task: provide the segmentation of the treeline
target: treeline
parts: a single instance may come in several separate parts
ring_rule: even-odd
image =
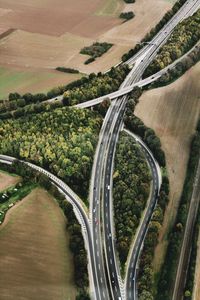
[[[126,262],[131,243],[137,228],[139,224],[142,212],[144,209],[149,195],[151,178],[148,166],[144,154],[133,139],[127,133],[122,133],[120,136],[116,151],[114,172],[113,177],[113,188],[114,210],[114,214],[116,237],[116,244],[122,268],[122,272]]]
[[[33,183],[28,183],[24,181],[21,181],[14,186],[13,186],[1,192],[0,193],[0,224],[2,223],[4,219],[6,214],[10,207],[14,206],[16,203],[17,202],[21,200],[28,195],[35,186]],[[8,171],[7,169],[4,171]]]
[[[125,115],[124,122],[127,128],[129,129],[136,134],[138,134],[147,145],[153,153],[155,157],[160,165],[160,166],[165,167],[166,164],[164,152],[161,147],[161,143],[159,137],[157,137],[154,130],[147,127],[144,124],[140,119],[131,113],[131,111],[127,110]]]
[[[135,3],[135,0],[124,0],[124,2],[129,3]]]
[[[187,219],[188,210],[190,203],[192,193],[193,189],[193,183],[195,176],[196,168],[199,160],[200,152],[200,121],[199,121],[196,132],[192,141],[191,145],[190,158],[188,164],[187,172],[180,203],[177,214],[175,223],[169,236],[169,242],[165,259],[159,279],[156,300],[170,300],[174,283],[181,247],[184,234],[184,230]]]
[[[29,93],[22,96],[17,93],[13,93],[9,95],[9,101],[2,101],[0,104],[0,119],[4,120],[12,117],[17,118],[29,114],[50,111],[58,107],[73,105],[98,97],[102,96],[106,94],[117,90],[129,72],[128,66],[124,65],[116,68],[112,68],[107,74],[98,73],[97,75],[93,73],[86,77],[80,79],[69,84],[66,93],[61,87],[53,89],[45,95],[43,94],[39,94],[33,95]],[[48,99],[61,94],[64,93],[64,98],[63,101],[44,102]]]
[[[56,186],[52,184],[47,176],[31,168],[23,162],[17,160],[11,165],[7,165],[0,163],[0,169],[8,171],[20,175],[25,183],[38,184],[49,191],[57,201],[59,205],[62,209],[67,219],[67,229],[70,235],[69,245],[70,249],[73,254],[74,268],[74,277],[75,283],[79,290],[79,295],[77,296],[77,300],[83,299],[84,300],[90,299],[87,290],[89,285],[87,264],[88,264],[87,256],[81,231],[81,227],[76,218],[71,204],[67,202],[64,195],[58,190]]]
[[[102,96],[108,94],[117,90],[126,77],[129,72],[129,69],[127,65],[120,65],[122,66],[116,68],[112,68],[109,73],[103,74],[99,76],[94,74],[90,74],[89,77],[90,80],[85,84],[84,84],[79,87],[69,90],[64,93],[63,100],[64,105],[73,105]]]
[[[178,0],[174,5],[171,10],[167,12],[157,25],[142,39],[140,44],[137,44],[134,48],[130,50],[122,56],[122,61],[124,62],[129,59],[145,46],[145,44],[143,43],[150,42],[153,38],[167,23],[176,13],[180,8],[187,0]],[[125,0],[124,0],[125,2],[127,1]]]
[[[158,243],[158,239],[159,235],[162,225],[164,217],[165,209],[167,205],[168,201],[169,189],[169,182],[168,178],[165,173],[162,178],[162,184],[158,198],[158,201],[155,209],[154,210],[152,218],[148,228],[148,231],[144,241],[144,247],[140,259],[138,279],[138,291],[140,300],[155,300],[155,294],[154,296],[155,290],[154,291],[155,284],[154,280],[156,275],[153,273],[153,266],[152,264],[155,253],[155,249]]]
[[[89,76],[84,76],[79,79],[67,84],[68,85],[64,85],[56,87],[55,87],[49,90],[46,94],[42,93],[33,94],[29,93],[25,93],[24,95],[20,95],[20,94],[16,92],[12,93],[9,94],[9,98],[8,100],[11,101],[17,100],[22,98],[23,99],[26,101],[26,104],[36,103],[50,99],[58,96],[61,95],[67,90],[81,86],[82,84],[86,84],[90,80]],[[7,99],[5,100],[0,100],[0,103],[4,103]],[[100,76],[102,75],[100,71],[96,76]]]
[[[20,107],[13,111],[9,111],[9,110],[3,113],[0,113],[0,120],[5,120],[11,118],[18,119],[16,118],[24,117],[30,114],[37,114],[43,112],[48,112],[52,111],[57,108],[61,108],[63,107],[63,103],[60,101],[55,101],[47,103],[45,102],[39,103],[26,105],[25,107]]]
[[[196,46],[194,50],[191,52],[180,61],[172,68],[170,69],[156,81],[149,85],[148,89],[154,88],[167,85],[174,81],[181,76],[194,65],[200,60],[200,45]]]
[[[74,266],[75,270],[74,274],[75,280],[76,285],[80,288],[87,288],[89,285],[88,275],[87,268],[88,261],[87,260],[87,254],[84,246],[84,242],[81,231],[81,227],[79,223],[77,222],[73,209],[72,205],[66,200],[61,200],[60,205],[67,219],[67,228],[70,234],[70,250],[72,251],[74,259]]]
[[[85,47],[81,49],[80,53],[82,54],[91,56],[92,57],[85,61],[85,64],[88,64],[94,61],[95,61],[96,58],[100,57],[110,49],[113,45],[113,44],[105,42],[96,42],[89,46]]]
[[[70,108],[62,108],[47,112],[41,113],[37,115],[33,114],[17,119],[11,119],[0,121],[0,150],[1,154],[6,154],[38,164],[42,167],[49,170],[62,179],[74,189],[78,193],[86,199],[87,194],[94,153],[102,120],[98,114],[89,110],[81,110]]]
[[[195,273],[196,268],[199,262],[197,260],[197,253],[199,250],[198,246],[200,225],[200,208],[199,208],[197,216],[197,220],[195,224],[194,231],[192,239],[192,248],[191,252],[189,265],[188,269],[186,282],[184,294],[184,300],[192,300],[193,294],[194,285]]]
[[[165,170],[162,176],[162,184],[156,208],[155,208],[144,243],[144,246],[140,260],[140,265],[138,279],[139,300],[154,300],[154,278],[152,262],[153,260],[155,248],[158,242],[158,238],[161,227],[163,221],[165,209],[168,202],[169,188],[169,181]],[[161,166],[165,167],[165,155],[161,147],[160,139],[156,136],[154,131],[145,126],[143,122],[140,119],[133,115],[134,102],[131,100],[128,104],[124,119],[125,125],[133,132],[137,134],[141,137],[151,150]],[[138,95],[138,99],[141,94],[141,89],[137,89],[139,94]]]
[[[144,78],[148,77],[161,70],[179,58],[187,52],[199,41],[200,37],[200,10],[198,10],[193,16],[189,17],[176,26],[175,30],[174,30],[164,46],[160,50],[156,57],[153,61],[147,68],[144,73]]]
[[[111,100],[109,98],[105,98],[102,102],[98,104],[93,107],[93,110],[98,112],[101,116],[105,117],[106,114],[111,104]]]
[[[128,11],[130,12],[123,12],[120,14],[120,18],[123,19],[128,20],[132,19],[135,15],[132,11]]]
[[[62,72],[74,74],[78,74],[80,72],[77,70],[72,68],[62,67],[57,67],[56,70]]]

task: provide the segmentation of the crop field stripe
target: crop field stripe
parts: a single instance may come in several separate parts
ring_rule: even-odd
[[[123,5],[122,1],[118,0],[108,0],[107,2],[106,0],[104,4],[95,14],[99,16],[115,16],[119,14],[123,6]]]

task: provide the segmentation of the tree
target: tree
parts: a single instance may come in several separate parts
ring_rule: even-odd
[[[190,291],[189,290],[185,291],[185,292],[184,296],[189,299],[192,297],[190,296],[192,296]]]
[[[88,294],[85,290],[84,290],[80,292],[79,295],[76,296],[76,300],[90,300],[90,298]]]
[[[10,93],[9,95],[9,99],[10,101],[19,99],[20,97],[21,99],[21,95],[19,93],[15,92],[16,93]]]

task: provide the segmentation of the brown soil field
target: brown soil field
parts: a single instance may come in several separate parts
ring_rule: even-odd
[[[103,18],[99,18],[102,24],[94,28],[94,22],[93,15],[105,1],[97,0],[79,0],[75,1],[67,0],[56,0],[56,4],[54,0],[21,0],[17,1],[13,0],[1,0],[0,6],[1,8],[1,13],[0,26],[20,29],[25,31],[50,35],[59,36],[67,32],[72,32],[79,35],[81,30],[87,36],[91,34],[97,35],[106,29],[113,26],[109,19]],[[89,27],[89,32],[86,31]],[[92,28],[94,32],[92,34]]]
[[[170,184],[170,201],[166,211],[163,228],[159,238],[159,243],[157,247],[154,261],[155,271],[158,271],[162,262],[167,243],[167,233],[174,220],[179,202],[185,177],[190,148],[190,144],[192,136],[195,130],[200,113],[200,87],[197,80],[200,76],[200,62],[175,82],[168,86],[148,91],[143,94],[136,108],[135,114],[144,121],[146,125],[154,129],[157,135],[160,137],[163,150],[165,151]]]
[[[20,300],[47,300],[74,300],[76,296],[76,290],[73,281],[73,269],[72,256],[69,250],[69,238],[66,232],[66,221],[60,209],[57,204],[45,190],[38,188],[33,191],[7,213],[6,218],[3,224],[0,228],[0,257],[1,273],[0,280],[1,300],[11,300],[15,299]]]
[[[96,65],[97,70],[102,66],[105,70],[118,63],[123,53],[124,53],[137,44],[145,35],[148,32],[157,24],[167,10],[168,11],[172,6],[171,3],[161,0],[154,0],[150,1],[142,0],[136,0],[135,4],[130,4],[125,6],[123,11],[132,11],[135,13],[135,17],[133,19],[116,26],[100,36],[100,40],[113,43],[115,46],[111,50],[105,57],[105,64],[103,57],[97,60],[93,65],[94,66]]]
[[[4,172],[1,172],[0,170],[0,191],[2,191],[10,187],[11,186],[13,186],[20,181],[20,177],[16,176],[12,176]]]
[[[72,67],[78,69],[83,73],[104,71],[120,61],[121,55],[132,47],[160,20],[163,15],[173,4],[164,0],[155,0],[149,1],[141,0],[137,0],[135,4],[126,5],[122,0],[78,0],[73,2],[69,0],[60,0],[56,1],[50,0],[38,1],[40,0],[1,0],[0,5],[0,34],[6,31],[10,28],[16,29],[14,32],[0,40],[0,66],[18,68],[23,72],[42,69],[51,73],[51,70],[59,66]],[[79,54],[81,48],[90,45],[96,41],[107,41],[115,44],[109,51],[90,65],[83,65],[88,56]],[[124,23],[118,17],[120,12],[124,10],[133,10],[136,15],[134,19]],[[45,75],[44,78],[44,83],[41,79],[38,88],[38,92],[46,89]],[[53,87],[56,83],[52,77],[48,81]],[[11,86],[8,92],[13,91]],[[25,92],[29,91],[30,85]],[[14,89],[18,91],[18,87]]]

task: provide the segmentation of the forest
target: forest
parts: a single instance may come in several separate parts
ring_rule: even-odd
[[[138,284],[139,300],[155,300],[155,293],[156,285],[155,278],[156,274],[154,274],[153,269],[153,260],[155,253],[156,248],[160,231],[161,230],[164,217],[165,210],[168,202],[169,188],[169,181],[166,173],[167,172],[163,173],[162,184],[158,198],[156,207],[155,207],[151,221],[149,225],[147,234],[144,242],[144,246],[141,254],[139,268],[138,280]]]
[[[86,199],[94,153],[102,120],[98,113],[87,110],[81,110],[63,107],[65,108],[56,109],[50,112],[46,112],[38,114],[32,114],[16,119],[11,119],[0,121],[0,150],[1,154],[6,154],[35,163],[49,170],[62,179],[84,198]]]
[[[174,30],[164,46],[161,48],[153,62],[148,66],[144,73],[144,78],[152,75],[169,65],[179,58],[187,52],[199,41],[200,37],[200,9],[194,15],[186,19],[176,26],[175,30]]]
[[[0,101],[0,119],[7,119],[12,117],[17,118],[29,114],[42,112],[52,110],[57,107],[68,106],[74,105],[109,93],[117,90],[129,72],[129,69],[127,65],[123,65],[116,68],[112,68],[108,73],[104,74],[100,73],[96,74],[92,73],[87,77],[83,77],[80,79],[71,83],[66,86],[54,88],[47,93],[47,95],[43,94],[38,94],[32,95],[31,93],[27,93],[23,95],[16,93],[11,93],[9,96],[9,101],[5,100]],[[59,101],[59,100],[51,102],[45,101],[49,98],[55,97],[63,93],[64,93],[63,101]]]
[[[115,223],[116,237],[117,249],[119,254],[119,258],[122,266],[122,271],[127,258],[131,243],[137,228],[139,224],[142,212],[144,209],[149,195],[151,178],[148,166],[144,155],[137,143],[126,133],[122,133],[120,136],[116,151],[114,172],[113,177],[113,191]]]
[[[149,148],[152,152],[160,165],[160,166],[165,167],[166,164],[164,152],[161,147],[161,143],[159,137],[157,137],[154,130],[145,126],[145,124],[129,110],[126,110],[125,119],[124,117],[124,122],[127,128],[136,134],[139,135]]]
[[[102,96],[110,93],[117,90],[129,72],[129,69],[127,65],[123,65],[117,68],[112,68],[110,72],[105,74],[101,74],[101,76],[97,76],[94,74],[90,74],[89,77],[90,80],[87,83],[75,88],[69,90],[64,93],[63,102],[66,105],[73,105]]]
[[[165,74],[162,75],[159,79],[152,83],[146,88],[149,89],[150,89],[162,86],[164,86],[171,83],[180,77],[189,69],[194,65],[200,60],[200,45],[196,45],[194,49],[187,55],[182,58],[181,61],[177,62],[175,66],[172,68],[168,69]]]
[[[127,103],[126,108],[124,119],[125,126],[131,131],[137,134],[141,137],[151,150],[161,166],[163,167],[162,172],[162,183],[159,195],[157,200],[157,204],[154,210],[152,218],[148,228],[148,231],[144,242],[144,246],[141,254],[139,270],[138,279],[138,284],[139,300],[154,300],[155,286],[153,268],[152,264],[156,246],[158,242],[159,233],[161,229],[165,211],[166,206],[168,202],[169,188],[169,182],[167,174],[165,167],[165,155],[161,147],[160,141],[153,130],[145,126],[145,124],[138,118],[134,114],[134,109],[142,92],[140,88],[136,88],[131,94]]]

